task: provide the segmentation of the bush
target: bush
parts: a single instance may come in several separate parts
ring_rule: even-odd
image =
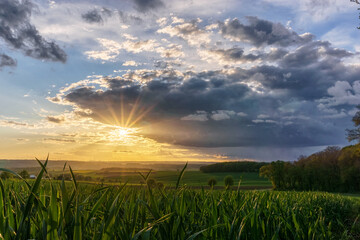
[[[229,187],[234,185],[234,180],[232,176],[230,175],[229,175],[224,178],[224,182],[226,187]]]
[[[217,184],[217,180],[214,178],[210,178],[208,181],[208,185],[211,187],[215,186]]]
[[[30,176],[27,170],[24,169],[24,171],[23,169],[20,173],[19,171],[19,175],[24,179],[26,179],[30,178]]]

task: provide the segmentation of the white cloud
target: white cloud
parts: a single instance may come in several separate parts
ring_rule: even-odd
[[[161,18],[159,18],[156,22],[161,26],[165,26],[167,23],[167,18],[165,17]]]
[[[157,48],[156,51],[156,52],[160,53],[161,57],[166,58],[175,58],[184,57],[184,53],[182,50],[182,45],[174,44],[170,44],[166,47],[168,48],[161,47]]]
[[[192,114],[182,117],[181,120],[188,121],[208,121],[207,113],[204,111],[198,111],[194,114]]]
[[[130,34],[125,33],[124,32],[123,37],[129,40],[137,40],[138,38],[134,36],[133,36]]]
[[[269,118],[269,115],[263,114],[261,114],[256,117],[262,119]]]
[[[324,118],[340,118],[344,117],[348,115],[353,115],[354,110],[350,111],[347,113],[344,109],[338,110],[334,108],[343,105],[351,105],[355,106],[360,104],[360,81],[356,81],[351,84],[346,81],[337,81],[334,86],[333,86],[328,89],[328,93],[330,97],[320,99],[318,102],[317,108],[321,111],[327,115],[321,116]]]
[[[134,62],[136,61],[131,60],[129,61],[127,61],[122,64],[124,66],[138,66],[138,63]]]
[[[247,114],[243,112],[239,112],[238,111],[237,116],[241,117],[245,117],[249,114]]]
[[[329,105],[331,106],[335,106],[343,104],[356,105],[360,104],[360,81],[355,81],[351,86],[349,82],[343,81],[337,81],[334,86],[329,88],[328,90],[328,94],[333,97],[326,99]]]
[[[123,46],[115,41],[107,39],[101,38],[100,38],[96,40],[103,46],[104,50],[96,51],[87,51],[83,54],[87,55],[88,58],[104,60],[105,61],[114,61],[114,60],[120,53],[121,49],[123,49]]]
[[[176,17],[172,17],[172,24],[183,23],[186,21],[182,18],[179,18],[175,16]]]
[[[213,111],[211,117],[213,120],[218,121],[230,119],[231,117],[236,115],[236,112],[229,110],[216,110],[218,111]]]
[[[182,45],[176,44],[169,44],[163,48],[160,43],[153,39],[146,40],[142,41],[134,41],[128,40],[121,42],[122,43],[108,39],[100,38],[96,40],[101,44],[102,50],[87,51],[83,53],[90,59],[99,59],[105,61],[116,61],[118,56],[120,56],[121,51],[125,51],[137,54],[145,52],[154,52],[159,53],[161,57],[166,58],[180,58],[185,56],[182,50]]]
[[[197,24],[197,23],[202,20],[196,20],[198,21],[189,22],[176,25],[169,25],[157,31],[159,33],[167,34],[171,36],[172,37],[180,37],[184,39],[188,42],[189,45],[197,46],[203,44],[207,44],[211,42],[210,36],[210,32],[208,32],[199,28]]]
[[[278,122],[270,119],[264,119],[266,120],[262,119],[254,119],[256,120],[252,120],[252,122],[257,123],[274,123],[274,124]]]

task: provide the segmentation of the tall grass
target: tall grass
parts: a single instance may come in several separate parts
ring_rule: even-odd
[[[145,187],[133,187],[122,184],[115,186],[94,185],[76,182],[74,175],[72,182],[46,180],[42,178],[47,175],[46,162],[41,164],[42,169],[35,181],[15,180],[0,181],[0,239],[137,239],[158,239],[162,240],[179,239],[334,239],[359,239],[360,228],[357,219],[359,212],[359,203],[342,196],[325,193],[303,192],[237,191],[193,190],[181,185],[180,180],[185,170],[181,171],[176,188],[168,189]],[[143,176],[145,183],[149,176]]]

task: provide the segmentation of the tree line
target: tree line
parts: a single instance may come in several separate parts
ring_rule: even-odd
[[[271,181],[274,188],[280,190],[303,190],[339,192],[347,192],[360,191],[360,144],[345,147],[342,149],[338,147],[328,147],[322,151],[313,154],[308,157],[302,156],[296,161],[292,162],[277,161],[273,162],[268,165],[261,167],[260,171],[260,175],[266,177]]]
[[[212,164],[200,167],[200,171],[204,172],[205,173],[226,172],[259,172],[260,168],[270,163],[261,162],[247,161],[237,161],[235,162],[224,162]]]

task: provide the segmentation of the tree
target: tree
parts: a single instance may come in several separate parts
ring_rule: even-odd
[[[275,189],[284,189],[285,187],[285,169],[289,163],[285,163],[284,161],[277,160],[279,161],[273,162],[270,163],[272,164],[266,165],[260,168],[260,176],[262,176],[268,178],[272,183],[272,184]]]
[[[217,184],[217,180],[214,178],[210,178],[208,181],[208,185],[211,187],[215,186]]]
[[[354,129],[346,129],[347,133],[347,140],[350,142],[354,140],[357,140],[360,144],[360,106],[359,104],[357,107],[359,109],[356,113],[352,119],[353,122],[356,128]]]
[[[341,190],[348,191],[360,191],[360,144],[349,146],[343,148],[339,157],[338,161],[341,172],[341,179],[343,183],[343,189]]]
[[[225,185],[228,189],[228,187],[233,186],[234,182],[234,180],[232,176],[230,175],[229,175],[225,177],[224,180]]]
[[[30,176],[27,170],[24,169],[24,171],[23,169],[20,173],[19,171],[19,175],[24,179],[26,179],[30,178]]]

